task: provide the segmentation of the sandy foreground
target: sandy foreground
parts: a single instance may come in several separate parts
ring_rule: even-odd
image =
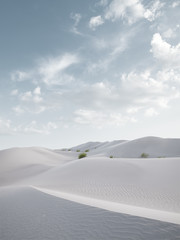
[[[97,142],[92,142],[81,145],[68,150],[53,150],[35,147],[27,148],[16,148],[0,151],[0,239],[4,240],[49,239],[151,239],[180,239],[180,139],[165,139],[148,137],[131,141],[118,141],[101,143]],[[79,152],[77,150],[83,151],[88,150],[86,158],[78,159]],[[148,154],[149,158],[139,158],[143,152]]]

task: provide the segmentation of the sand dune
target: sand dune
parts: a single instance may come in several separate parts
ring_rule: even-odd
[[[179,157],[180,155],[180,139],[166,139],[154,137],[146,137],[144,138],[138,139],[130,141],[125,142],[116,146],[109,151],[107,151],[107,155],[112,155],[116,157],[140,157],[142,153],[146,153],[151,157]]]
[[[97,240],[124,239],[138,240],[143,239],[150,240],[155,239],[178,240],[180,228],[179,225],[157,221],[139,217],[113,212],[76,203],[46,194],[28,187],[18,188],[8,187],[10,188],[0,189],[0,239],[5,240],[24,240],[28,239],[39,240],[43,240],[48,239],[55,240],[59,239],[64,240]]]
[[[78,160],[65,165],[62,167],[58,167],[45,172],[35,179],[36,186],[62,192],[70,193],[91,198],[109,201],[115,203],[127,204],[139,207],[143,207],[147,208],[180,213],[180,190],[177,184],[179,180],[180,159],[150,159],[143,163],[143,160],[139,159],[125,159],[127,160],[120,159],[96,158],[91,157],[86,159]],[[163,163],[163,171],[161,171],[162,167]],[[128,214],[132,214],[130,210]]]
[[[89,154],[92,155],[99,154],[107,156],[110,156],[122,158],[138,158],[140,157],[142,153],[146,153],[150,157],[180,157],[180,139],[169,139],[154,137],[143,137],[145,138],[141,138],[133,140],[128,141],[126,140],[120,140],[109,142],[90,142],[71,148],[72,151],[76,151],[78,149],[82,151],[82,152],[88,149],[90,150]]]
[[[105,150],[120,144],[124,142],[126,142],[126,140],[114,140],[116,141],[108,142],[109,141],[105,142],[90,142],[79,145],[71,148],[72,151],[75,151],[80,150],[82,152],[88,150],[90,151],[90,155],[92,152],[92,154],[99,153],[103,153],[107,151]]]
[[[124,234],[126,231],[126,239],[151,239],[148,234],[148,226],[157,226],[162,224],[162,232],[159,230],[160,237],[155,239],[166,239],[164,233],[170,230],[171,234],[167,239],[177,239],[180,235],[180,190],[179,186],[180,178],[180,139],[165,139],[150,137],[129,141],[117,141],[100,143],[98,142],[91,142],[71,148],[71,151],[53,150],[35,147],[29,148],[16,148],[0,151],[0,211],[3,212],[1,219],[2,223],[0,227],[0,239],[7,240],[12,239],[12,233],[15,228],[18,233],[14,239],[22,239],[23,234],[16,223],[12,223],[11,218],[14,212],[16,212],[19,223],[23,222],[24,217],[30,218],[36,222],[35,217],[28,211],[28,207],[34,211],[37,211],[38,221],[43,219],[47,224],[47,219],[41,216],[37,209],[41,200],[46,207],[48,201],[48,208],[52,207],[51,211],[48,210],[48,221],[53,231],[60,233],[65,234],[61,239],[72,239],[65,230],[55,227],[52,219],[52,214],[57,211],[57,206],[61,208],[71,206],[75,209],[88,209],[86,227],[92,224],[93,220],[91,212],[98,215],[101,211],[102,222],[105,215],[110,216],[108,221],[112,222],[109,227],[111,230],[111,239],[118,239],[116,234]],[[128,225],[131,221],[133,217],[129,215],[134,215],[134,218],[143,225],[142,238],[138,238],[137,234],[140,230],[129,232]],[[72,224],[73,229],[75,225],[71,221],[71,217],[77,218],[76,213],[73,217],[70,210],[66,214],[61,216],[56,216],[59,222],[67,221]],[[83,235],[76,236],[73,239],[106,239],[105,237],[100,237],[99,233],[97,229],[98,234],[94,236],[87,234],[87,238]],[[14,207],[13,202],[17,206],[19,202],[25,201],[26,195],[31,199],[33,203],[28,202],[28,206],[23,203],[19,210]],[[77,149],[84,151],[89,149],[88,156],[82,159],[78,159],[78,154]],[[114,223],[113,216],[117,216],[117,221],[120,221],[121,230],[113,230]],[[141,152],[147,152],[152,158],[137,158]],[[41,237],[31,238],[29,239],[44,239],[41,230],[40,231]],[[109,155],[120,156],[119,158],[109,158]],[[172,226],[168,225],[166,230],[164,221],[168,224],[173,223]],[[31,223],[30,228],[34,229],[35,225]],[[160,155],[167,158],[155,158]],[[46,212],[47,208],[42,208],[42,212]],[[126,213],[126,221],[122,213]],[[53,205],[54,200],[58,206]],[[66,229],[68,225],[62,225]],[[128,235],[133,233],[135,237]],[[133,222],[134,226],[140,227]],[[54,236],[52,239],[58,239]],[[67,201],[72,200],[74,203]],[[155,220],[159,220],[158,224]],[[6,232],[7,225],[9,226]]]
[[[0,151],[0,186],[6,185],[13,184],[17,182],[21,182],[25,179],[32,177],[51,168],[68,162],[75,158],[77,154],[75,153],[68,153],[64,154],[64,152],[58,153],[56,153],[52,150],[41,148],[36,147],[33,147],[29,148],[16,148],[4,150]]]

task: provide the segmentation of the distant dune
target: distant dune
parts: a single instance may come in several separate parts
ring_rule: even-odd
[[[130,141],[124,140],[118,140],[111,142],[90,142],[67,149],[59,149],[53,150],[35,147],[25,148],[15,148],[0,151],[0,239],[4,240],[35,239],[121,239],[117,236],[124,236],[122,239],[179,239],[180,231],[180,139],[165,139],[154,137],[146,137]],[[87,158],[78,159],[78,155],[86,150]],[[142,153],[149,154],[144,158],[140,157]],[[81,225],[76,226],[76,221]]]
[[[84,152],[87,148],[91,150],[93,154],[97,153],[98,154],[104,154],[108,156],[112,155],[113,157],[128,158],[138,158],[140,157],[142,153],[147,153],[149,157],[180,157],[180,139],[169,139],[154,137],[146,137],[142,138],[129,141],[125,140],[120,140],[109,142],[100,143],[96,142],[86,143],[72,148],[73,151],[79,149]]]

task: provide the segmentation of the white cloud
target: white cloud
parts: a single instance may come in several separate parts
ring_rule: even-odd
[[[8,119],[4,119],[0,118],[0,135],[12,134],[11,133],[11,121]]]
[[[106,126],[121,126],[125,124],[127,122],[136,122],[136,119],[131,117],[125,117],[120,114],[121,113],[107,112],[106,113],[104,112],[86,109],[80,109],[76,111],[75,112],[75,117],[74,121],[79,124],[90,125],[98,128],[102,128]]]
[[[167,39],[170,39],[175,37],[176,35],[174,30],[170,28],[167,29],[167,30],[163,32],[162,36]]]
[[[40,128],[40,125],[39,127],[36,121],[35,120],[31,122],[31,123],[24,127],[20,126],[22,127],[19,127],[18,131],[26,133],[32,133],[43,134],[47,135],[51,133],[51,131],[57,128],[57,125],[56,124],[52,122],[48,122],[47,124],[43,124]]]
[[[24,111],[22,107],[18,105],[19,106],[16,106],[12,108],[13,110],[16,114],[20,114],[24,112]]]
[[[72,65],[77,63],[79,62],[79,58],[75,55],[71,54],[63,54],[65,55],[55,58],[50,58],[41,62],[39,67],[38,70],[39,75],[41,76],[41,80],[48,85],[55,84],[62,84],[63,82],[63,80],[69,81],[73,80],[72,79],[71,75],[69,78],[67,74],[64,74],[64,71]]]
[[[172,3],[172,8],[175,8],[179,6],[180,5],[180,1],[176,1]]]
[[[78,26],[80,21],[82,17],[81,14],[77,13],[73,14],[75,13],[71,13],[70,17],[74,20],[74,23],[72,28],[71,31],[76,34],[81,35],[81,34],[78,30]]]
[[[151,22],[155,20],[157,17],[161,16],[162,12],[159,10],[162,9],[165,4],[166,3],[161,2],[158,0],[154,1],[154,2],[150,8],[151,9],[147,9],[144,14],[144,17]]]
[[[12,121],[8,119],[4,119],[0,118],[0,135],[6,135],[18,133],[29,134],[43,134],[47,135],[51,133],[54,130],[58,128],[57,124],[54,122],[52,122],[50,121],[44,124],[39,124],[34,120],[32,121],[28,124],[17,125],[16,127],[12,125]]]
[[[145,112],[145,116],[150,117],[152,117],[158,115],[158,112],[153,108],[148,108]]]
[[[97,29],[95,28],[103,24],[104,22],[104,21],[100,15],[99,16],[93,17],[90,19],[89,23],[89,27],[93,30]]]
[[[30,80],[34,84],[38,84],[42,82],[49,86],[52,85],[64,85],[74,80],[73,76],[67,73],[68,68],[74,64],[76,64],[80,61],[79,57],[75,54],[65,53],[65,54],[55,57],[45,58],[38,61],[38,65],[26,72],[18,71],[12,73],[10,78],[14,81],[19,81]]]
[[[29,72],[19,71],[20,70],[13,72],[11,75],[11,79],[14,81],[20,82],[30,79],[32,76],[33,75]]]
[[[161,61],[167,65],[168,66],[175,67],[179,67],[180,65],[180,43],[175,46],[173,46],[162,39],[161,35],[159,33],[155,33],[153,36],[151,43],[152,48],[151,51],[153,54],[154,58]]]
[[[119,34],[114,35],[116,36],[108,36],[106,39],[102,38],[103,39],[97,38],[99,39],[95,38],[93,40],[94,47],[99,50],[105,50],[107,51],[106,55],[105,55],[96,61],[90,62],[88,64],[88,72],[94,74],[99,74],[99,71],[104,71],[102,72],[109,71],[110,67],[113,66],[114,61],[126,50],[130,47],[131,47],[131,41],[135,35],[136,34],[136,30],[135,29],[131,29],[131,32],[123,32],[123,31]]]
[[[101,0],[95,5],[100,6],[106,6],[108,4],[108,0]]]
[[[143,93],[145,96],[147,93],[154,94],[161,94],[166,89],[166,85],[161,82],[157,80],[152,77],[150,71],[146,70],[148,71],[140,72],[142,73],[131,72],[127,74],[123,74],[122,77],[122,84],[124,91],[130,92],[135,90],[142,94],[141,95],[142,97]]]
[[[139,0],[113,0],[110,4],[108,8],[106,9],[105,18],[110,20],[114,21],[118,19],[122,19],[127,20],[128,23],[130,24],[134,23],[141,18],[143,18],[145,10],[143,6]]]
[[[31,101],[32,97],[32,95],[31,91],[28,91],[26,92],[22,94],[21,93],[20,99],[23,101]]]
[[[133,107],[135,106],[127,108],[126,112],[129,114],[134,114],[138,112],[141,108],[142,107]]]
[[[43,101],[43,98],[41,96],[41,89],[39,86],[35,88],[34,91],[27,91],[23,93],[20,94],[20,100],[26,102],[31,102],[38,103]]]
[[[18,95],[18,89],[15,89],[11,91],[11,95],[14,96]]]
[[[41,88],[39,86],[35,88],[33,92],[35,95],[41,95]]]

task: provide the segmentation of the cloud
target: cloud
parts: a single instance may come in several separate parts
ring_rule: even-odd
[[[11,79],[14,81],[21,82],[26,80],[31,79],[32,75],[30,72],[20,71],[18,70],[12,73],[11,74]]]
[[[15,113],[18,114],[24,113],[24,109],[20,106],[19,105],[12,108]]]
[[[55,58],[49,58],[48,60],[44,59],[40,64],[38,70],[38,74],[40,75],[41,79],[44,83],[48,85],[57,84],[62,84],[64,80],[65,81],[72,81],[73,77],[69,75],[64,73],[65,70],[74,64],[78,63],[79,62],[79,58],[76,55],[72,54],[63,54],[65,55]]]
[[[73,106],[76,110],[74,112],[74,121],[79,124],[92,126],[99,128],[103,128],[107,126],[113,126],[117,127],[129,123],[136,122],[139,118],[146,117],[153,117],[159,115],[163,110],[171,108],[170,102],[175,99],[180,99],[180,80],[178,73],[173,70],[166,70],[168,69],[156,72],[155,74],[153,71],[147,70],[140,72],[130,72],[122,75],[118,81],[108,81],[104,82],[102,81],[92,84],[88,83],[83,86],[79,86],[76,92],[74,91],[69,93],[69,102],[73,102]],[[67,99],[67,95],[63,95],[62,98]]]
[[[100,15],[99,16],[93,17],[90,19],[89,23],[89,27],[93,30],[97,29],[95,28],[103,24],[104,22],[104,21]]]
[[[8,119],[6,119],[0,118],[0,135],[7,135],[11,134],[11,121]]]
[[[17,105],[12,107],[12,109],[17,115],[25,113],[36,114],[37,114],[41,113],[50,108],[46,102],[44,100],[42,96],[41,89],[38,85],[34,90],[30,91],[22,92],[17,95],[18,98],[16,99],[20,100],[20,103]]]
[[[158,115],[158,112],[153,108],[148,108],[145,112],[145,116],[150,117],[152,117]]]
[[[78,30],[78,26],[80,21],[82,17],[81,14],[77,13],[73,14],[75,13],[71,13],[70,17],[72,17],[70,18],[74,20],[74,23],[71,30],[73,33],[80,35],[82,35]]]
[[[95,126],[93,127],[101,128],[109,126],[121,126],[125,124],[126,122],[131,121],[129,122],[133,122],[137,121],[133,118],[131,117],[124,117],[119,113],[107,113],[100,111],[91,110],[87,109],[80,109],[75,111],[75,117],[74,121],[79,124],[88,125]]]
[[[153,54],[154,58],[155,58],[165,64],[169,67],[179,67],[180,65],[180,43],[175,46],[173,46],[162,39],[161,35],[159,33],[155,33],[153,36],[151,43],[152,49],[151,47],[151,51]]]
[[[41,95],[41,88],[39,86],[35,88],[33,92],[35,95]]]
[[[158,0],[154,1],[154,2],[151,7],[144,12],[144,17],[151,22],[153,21],[160,16],[161,16],[162,12],[159,10],[162,9],[165,4],[166,3],[161,2]]]
[[[73,76],[67,73],[68,68],[69,68],[73,65],[79,63],[80,59],[79,58],[76,54],[65,53],[65,54],[55,57],[51,57],[42,59],[38,61],[38,65],[31,69],[26,72],[24,71],[16,71],[11,74],[11,79],[14,81],[21,81],[30,80],[33,84],[37,84],[42,82],[49,86],[52,85],[63,85],[70,82],[74,80]],[[28,92],[27,95],[29,94]]]
[[[175,8],[179,6],[180,5],[180,1],[174,1],[172,4],[172,8]]]
[[[52,122],[50,121],[44,124],[39,124],[34,120],[29,123],[30,124],[25,124],[14,126],[12,125],[12,121],[8,119],[4,119],[0,118],[0,135],[10,135],[19,133],[22,134],[41,134],[48,135],[54,130],[58,128],[57,124],[54,122]]]
[[[24,133],[28,133],[31,134],[29,133],[42,134],[48,135],[52,132],[51,131],[56,129],[57,127],[56,123],[50,122],[49,122],[46,124],[44,124],[40,126],[39,127],[37,123],[35,120],[33,121],[29,124],[26,126],[22,127],[21,125],[17,130]]]
[[[93,38],[93,47],[98,50],[102,51],[105,50],[105,54],[104,52],[101,57],[97,61],[96,59],[92,62],[88,62],[87,71],[92,74],[99,74],[99,72],[109,72],[111,67],[120,55],[133,45],[131,41],[136,34],[137,29],[132,27],[131,32],[122,31],[121,33],[118,33],[114,36],[111,35],[105,38]]]
[[[15,96],[18,95],[18,89],[13,89],[10,94],[11,96]]]
[[[145,71],[140,73],[132,72],[127,74],[123,74],[122,79],[122,92],[126,93],[126,95],[130,95],[129,104],[133,104],[137,107],[146,108],[151,108],[155,107],[162,108],[167,108],[170,101],[174,99],[180,98],[180,93],[179,89],[180,83],[179,73],[173,70],[169,70],[165,69],[166,70],[159,71],[154,75],[149,71]]]
[[[26,102],[31,102],[38,103],[43,101],[43,98],[41,96],[41,90],[39,86],[35,88],[34,91],[27,91],[23,93],[20,94],[20,100]]]
[[[167,29],[167,30],[163,32],[162,36],[167,39],[170,39],[175,37],[176,35],[175,30],[170,28]]]
[[[144,17],[144,14],[145,10],[143,6],[139,0],[113,0],[108,7],[105,12],[105,19],[115,21],[119,19],[122,19],[126,21],[130,24],[132,24]]]
[[[98,6],[106,6],[108,4],[108,0],[101,0],[95,5]]]

